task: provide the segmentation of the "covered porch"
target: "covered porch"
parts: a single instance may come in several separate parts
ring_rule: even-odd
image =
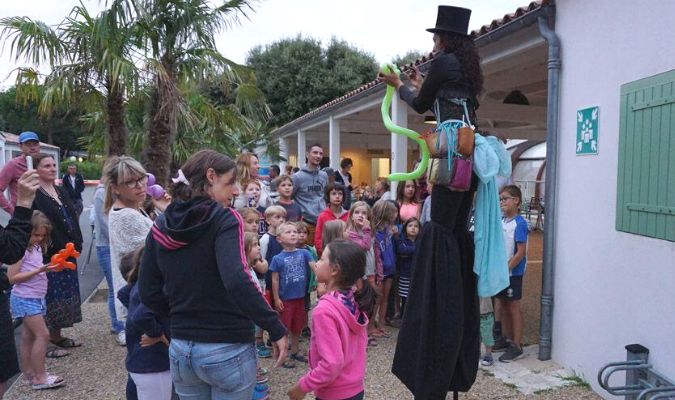
[[[472,33],[479,48],[485,80],[483,94],[479,100],[478,123],[480,130],[500,133],[510,139],[520,139],[524,148],[546,139],[547,97],[547,44],[537,28],[537,18],[545,13],[547,1],[531,3],[491,23]],[[318,142],[326,149],[327,163],[334,169],[338,168],[341,159],[349,157],[355,162],[352,172],[355,184],[371,184],[379,177],[395,172],[410,170],[420,154],[417,145],[398,135],[393,135],[384,129],[380,109],[386,86],[375,80],[340,97],[275,130],[274,134],[280,142],[282,152],[290,165],[301,166],[305,163],[305,150],[307,145]],[[396,124],[422,133],[435,127],[424,122],[426,117],[433,117],[432,113],[418,114],[396,97],[392,104],[392,118]],[[417,60],[415,64],[423,71],[428,67],[430,55]],[[413,68],[411,64],[402,67],[403,71]]]

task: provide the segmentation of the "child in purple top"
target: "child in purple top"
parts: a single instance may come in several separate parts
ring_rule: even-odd
[[[400,313],[401,318],[404,312],[405,306],[408,296],[412,274],[413,264],[412,260],[416,247],[416,241],[421,228],[419,220],[415,217],[411,217],[403,224],[402,232],[396,241],[396,245],[397,261],[399,270],[398,293],[401,300]]]
[[[396,257],[394,245],[394,235],[399,233],[395,224],[398,214],[398,209],[393,201],[380,200],[373,205],[372,214],[373,219],[372,224],[375,231],[375,241],[374,245],[376,264],[376,283],[381,289],[381,296],[379,300],[378,310],[379,336],[389,337],[389,334],[381,328],[384,326],[387,313],[388,301],[394,278],[396,274]],[[381,279],[378,271],[381,271]]]
[[[22,318],[24,327],[22,331],[21,346],[21,364],[26,380],[31,384],[32,388],[37,390],[58,387],[64,385],[64,380],[60,377],[48,374],[45,369],[45,356],[49,340],[49,333],[44,318],[46,311],[46,303],[45,299],[48,283],[46,273],[52,267],[43,264],[43,252],[47,249],[52,228],[51,224],[47,217],[40,211],[34,211],[31,221],[32,229],[29,245],[22,260],[10,266],[8,272],[9,281],[14,285],[10,298],[10,305],[13,318]]]

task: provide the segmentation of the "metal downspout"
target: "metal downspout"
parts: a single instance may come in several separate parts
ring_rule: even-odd
[[[546,156],[545,209],[545,224],[543,245],[542,285],[539,348],[539,360],[551,360],[553,316],[554,290],[555,244],[556,222],[556,202],[558,139],[558,125],[561,59],[560,58],[560,41],[554,30],[549,25],[549,19],[555,20],[555,7],[547,7],[547,15],[538,17],[538,26],[540,33],[548,43],[548,82]]]

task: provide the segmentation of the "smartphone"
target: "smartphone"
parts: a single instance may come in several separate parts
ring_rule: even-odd
[[[33,161],[32,156],[28,156],[30,155],[26,156],[27,170],[33,170]]]

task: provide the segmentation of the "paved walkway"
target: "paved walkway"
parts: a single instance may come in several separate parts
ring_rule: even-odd
[[[479,367],[486,373],[493,374],[496,378],[509,385],[515,385],[518,391],[526,395],[561,387],[569,385],[574,382],[578,383],[579,377],[575,377],[571,371],[561,367],[552,361],[541,361],[537,359],[539,349],[538,345],[524,347],[524,357],[516,362],[508,363],[502,363],[496,360],[501,353],[496,353],[495,364],[489,367]]]

